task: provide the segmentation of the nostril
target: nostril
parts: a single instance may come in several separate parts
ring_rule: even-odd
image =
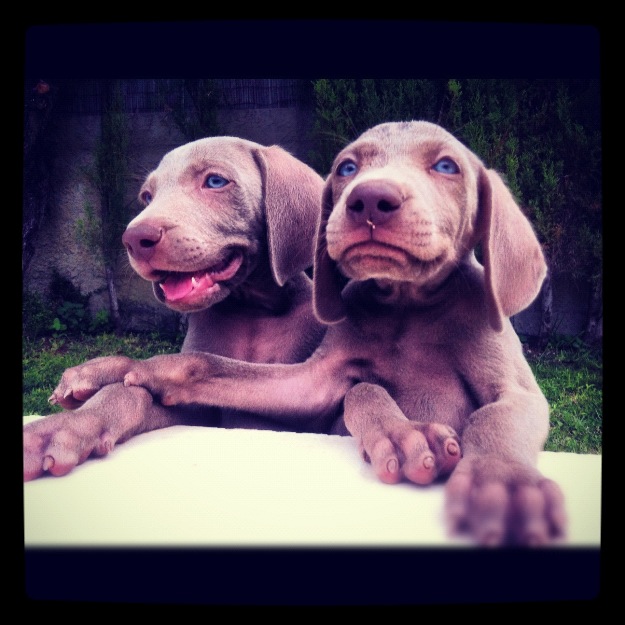
[[[399,208],[400,204],[399,203],[395,204],[389,201],[382,199],[377,203],[377,209],[382,212],[390,212]]]
[[[383,212],[389,212],[399,209],[400,203],[394,203],[392,200],[381,199],[374,205],[374,209]],[[358,213],[362,212],[365,208],[365,201],[362,199],[357,199],[347,204],[348,210]]]
[[[364,209],[364,202],[361,200],[357,200],[348,205],[348,209],[354,212],[361,213]]]
[[[156,241],[148,239],[140,239],[139,242],[140,247],[145,248],[150,248],[156,245],[158,241]]]

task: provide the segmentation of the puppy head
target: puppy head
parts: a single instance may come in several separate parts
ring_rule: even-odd
[[[312,265],[312,246],[302,245],[302,237],[311,240],[316,224],[322,179],[297,159],[278,147],[267,148],[256,143],[233,137],[211,137],[188,143],[167,153],[158,166],[145,180],[138,197],[145,208],[128,226],[123,238],[132,267],[144,278],[152,281],[157,299],[171,308],[183,312],[192,312],[206,308],[224,299],[235,289],[245,289],[253,272],[258,269],[262,273],[264,264],[280,287],[293,275]]]
[[[439,286],[461,263],[470,261],[475,246],[482,241],[486,260],[487,300],[491,324],[500,330],[503,316],[509,316],[536,296],[543,276],[544,262],[540,248],[528,222],[497,175],[486,170],[480,159],[444,129],[432,123],[420,121],[381,124],[369,130],[338,154],[324,187],[315,256],[314,301],[316,314],[327,323],[339,322],[345,315],[340,289],[346,278],[353,280],[372,279],[386,283],[408,283],[424,297]],[[523,230],[518,252],[509,250],[519,228]],[[513,272],[520,272],[528,278],[514,278],[512,285],[507,278]],[[535,267],[526,267],[522,259],[532,257]]]

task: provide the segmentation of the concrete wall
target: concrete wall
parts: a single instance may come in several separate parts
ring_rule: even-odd
[[[60,135],[61,146],[53,174],[55,201],[39,231],[35,254],[24,278],[25,289],[43,294],[47,292],[54,269],[71,281],[83,294],[88,295],[92,313],[108,308],[108,296],[102,263],[77,239],[76,222],[84,216],[85,205],[99,206],[98,194],[89,181],[88,170],[93,167],[96,140],[99,134],[100,117],[96,116],[75,116],[63,120]],[[307,111],[295,108],[222,110],[218,119],[223,134],[243,137],[264,145],[279,144],[305,162],[309,162],[311,117]],[[161,113],[135,114],[131,119],[131,179],[128,202],[132,202],[146,174],[155,167],[166,152],[185,142],[184,138]],[[117,274],[121,311],[133,330],[147,330],[165,327],[174,328],[179,324],[179,316],[160,305],[153,296],[150,284],[136,276],[130,267],[120,241]],[[588,290],[568,281],[554,279],[554,315],[560,333],[577,334],[584,329],[588,299]],[[518,332],[533,335],[538,332],[540,321],[540,308],[538,302],[512,320]]]
[[[590,290],[587,284],[576,283],[567,276],[560,275],[552,278],[553,296],[553,309],[554,333],[573,336],[583,333],[586,327],[588,310],[590,298]],[[526,310],[512,318],[512,322],[517,333],[536,337],[540,331],[541,315],[540,295]]]

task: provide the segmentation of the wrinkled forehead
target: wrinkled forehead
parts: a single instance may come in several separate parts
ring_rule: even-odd
[[[224,137],[211,137],[194,141],[178,147],[165,154],[156,168],[148,175],[145,184],[152,182],[156,179],[164,183],[167,179],[177,179],[183,176],[192,176],[207,172],[216,173],[225,177],[238,177],[240,170],[251,172],[257,170],[252,150],[261,146],[250,141],[236,138]]]
[[[452,135],[440,126],[427,122],[391,122],[378,125],[366,131],[357,139],[341,151],[335,160],[334,167],[347,158],[357,158],[362,162],[366,162],[372,165],[382,166],[398,157],[413,156],[417,153],[427,156],[428,154],[439,155],[443,152],[459,157],[472,159],[468,149]]]

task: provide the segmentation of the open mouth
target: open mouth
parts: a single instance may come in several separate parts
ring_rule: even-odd
[[[241,252],[235,251],[228,258],[209,268],[195,272],[169,272],[165,277],[157,282],[167,302],[175,302],[187,298],[208,294],[219,289],[219,283],[233,278],[243,262],[243,256]]]

